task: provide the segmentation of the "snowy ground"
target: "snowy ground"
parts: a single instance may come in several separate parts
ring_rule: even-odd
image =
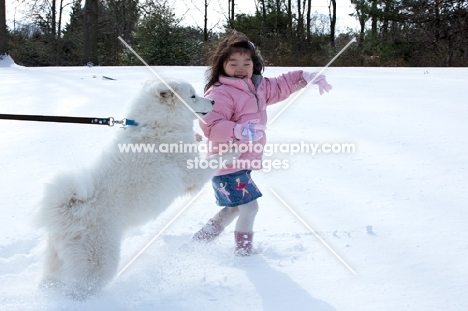
[[[101,126],[11,121],[0,120],[0,216],[0,310],[320,310],[468,310],[468,268],[467,201],[468,107],[466,101],[468,69],[427,68],[328,68],[326,75],[333,88],[331,93],[321,96],[312,88],[300,96],[268,129],[269,143],[355,143],[357,152],[350,154],[274,154],[271,159],[288,160],[290,168],[254,173],[254,178],[264,194],[255,226],[255,243],[261,254],[245,259],[233,256],[233,229],[232,225],[213,245],[191,249],[180,248],[201,225],[217,211],[209,186],[178,220],[135,262],[97,297],[83,303],[68,300],[56,293],[38,289],[44,233],[31,226],[30,215],[40,200],[44,181],[59,170],[91,163],[119,129]],[[129,102],[141,83],[152,76],[146,67],[122,67],[24,68],[4,61],[0,62],[0,113],[35,114],[124,118]],[[181,198],[156,220],[132,231],[123,242],[121,266],[129,261],[191,198]],[[157,73],[187,80],[200,92],[203,87],[204,67],[155,67]],[[359,275],[354,275],[272,194],[270,187],[311,226]],[[264,75],[273,76],[294,68],[268,68]],[[269,111],[271,118],[282,108],[281,104]],[[104,80],[103,75],[117,80]]]

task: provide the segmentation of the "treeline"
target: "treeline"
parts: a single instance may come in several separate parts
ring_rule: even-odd
[[[246,33],[259,48],[268,64],[278,66],[320,66],[325,64],[345,45],[353,38],[358,38],[358,43],[349,48],[333,65],[338,66],[468,66],[468,0],[350,0],[355,9],[354,15],[361,25],[358,31],[350,30],[336,34],[337,10],[336,0],[329,0],[329,16],[314,13],[313,0],[259,0],[255,14],[245,14],[234,11],[240,7],[233,0],[229,0],[229,12],[224,23],[224,31],[235,29]],[[7,30],[2,45],[0,37],[0,49],[4,46],[4,52],[10,54],[16,63],[27,66],[77,66],[92,63],[96,65],[141,65],[140,61],[118,40],[119,36],[131,45],[148,64],[155,65],[205,65],[205,53],[221,34],[208,29],[206,12],[204,28],[183,26],[171,7],[166,1],[148,0],[74,0],[68,23],[62,26],[63,1],[52,0],[43,2],[41,7],[36,0],[31,10],[34,14],[34,22]],[[209,3],[205,0],[205,10]]]

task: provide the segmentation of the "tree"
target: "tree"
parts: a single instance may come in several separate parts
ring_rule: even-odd
[[[260,0],[259,3],[259,4],[261,7],[262,20],[264,25],[266,24],[266,14],[267,16],[266,11],[267,11],[266,6],[265,0]]]
[[[99,2],[98,41],[99,65],[119,64],[122,51],[124,47],[117,38],[120,36],[127,40],[131,43],[132,34],[135,30],[139,19],[140,12],[137,0],[110,0],[102,1]]]
[[[40,46],[40,42],[35,42],[34,46],[40,47],[41,52],[40,54],[46,56],[51,60],[47,62],[51,65],[60,65],[60,43],[63,8],[70,4],[63,1],[65,0],[37,0],[35,1],[24,1],[22,2],[28,9],[22,22],[23,25],[31,23],[35,25],[39,28],[39,31],[35,33],[36,36],[40,36],[42,41],[43,47]],[[21,35],[25,35],[23,32]]]
[[[228,22],[231,29],[235,27],[233,27],[233,22],[235,18],[235,0],[228,0]]]
[[[83,48],[83,52],[82,63],[85,64],[89,62],[96,64],[98,64],[98,5],[98,0],[86,0],[84,8],[84,17]]]
[[[371,2],[369,14],[370,14],[371,22],[371,35],[373,40],[376,40],[377,38],[377,26],[380,16],[380,12],[378,6],[378,0],[368,0]]]
[[[297,24],[296,37],[300,40],[302,40],[304,36],[305,32],[304,25],[304,13],[301,7],[301,0],[297,0]]]
[[[85,10],[81,4],[81,0],[75,0],[70,15],[70,20],[65,27],[61,41],[62,49],[61,51],[64,65],[82,65],[90,61],[96,64],[105,65],[119,65],[121,61],[123,47],[118,39],[119,35],[129,42],[131,39],[131,35],[135,29],[139,14],[139,10],[137,0],[111,0],[99,1],[97,14],[99,18],[97,21],[96,48],[97,46],[95,61],[90,60],[89,55],[84,56],[85,22]]]
[[[323,58],[328,58],[322,47],[328,45],[328,35],[312,31],[317,20],[311,17],[308,24],[309,32],[305,28],[306,23],[304,19],[308,10],[307,0],[302,0],[301,4],[301,16],[303,20],[301,24],[299,16],[288,12],[288,8],[289,2],[280,0],[264,0],[259,2],[256,11],[254,15],[242,14],[237,14],[234,24],[236,30],[243,32],[258,46],[268,64],[278,66],[313,66],[323,63]],[[294,5],[294,10],[299,9]],[[293,21],[289,18],[293,16]]]
[[[205,0],[204,5],[204,26],[203,30],[204,36],[204,42],[207,42],[208,40],[208,25],[207,27],[208,21],[208,0]]]
[[[154,1],[145,3],[145,12],[138,23],[138,27],[132,35],[133,47],[148,64],[155,65],[189,65],[193,64],[200,65],[199,61],[202,57],[203,45],[203,34],[193,28],[180,26],[180,19],[177,19],[173,11],[166,2],[158,2]],[[141,64],[136,60],[132,62],[132,55],[128,55],[131,64]]]
[[[335,48],[335,36],[336,18],[337,14],[336,9],[336,0],[330,0],[329,8],[330,26],[330,43],[331,47]]]
[[[415,51],[414,55],[418,57],[413,59],[420,65],[431,64],[437,66],[466,66],[468,59],[468,31],[467,27],[468,13],[468,1],[464,0],[430,0],[426,1],[418,0],[402,0],[402,5],[405,9],[404,17],[407,25],[413,36]]]
[[[371,59],[370,63],[374,65],[384,65],[388,64],[397,65],[426,66],[466,66],[468,62],[468,28],[466,27],[468,18],[468,1],[464,0],[352,0],[356,10],[355,14],[359,19],[361,27],[359,44],[363,57]],[[366,29],[366,23],[370,20],[369,29]]]
[[[293,20],[292,9],[292,5],[291,1],[293,0],[287,0],[287,8],[286,8],[288,16],[288,28],[289,32],[288,36],[289,40],[292,40],[293,36]]]
[[[73,2],[64,2],[64,0],[38,0],[36,1],[25,2],[29,7],[27,16],[42,29],[43,32],[49,39],[52,43],[56,39],[61,37],[63,14],[64,8]]]
[[[70,66],[74,66],[83,65],[82,54],[83,49],[84,19],[84,11],[81,6],[81,0],[76,0],[73,4],[71,12],[69,21],[64,27],[62,39],[62,45],[61,56],[62,65]]]
[[[307,41],[310,42],[311,38],[311,4],[312,0],[307,0],[307,19],[306,23],[307,37]]]
[[[4,55],[8,53],[8,45],[7,47],[8,39],[8,35],[6,23],[6,11],[5,0],[0,0],[0,58]]]
[[[354,16],[356,16],[360,24],[360,29],[358,46],[362,48],[364,40],[365,30],[365,25],[366,23],[369,19],[369,8],[367,4],[366,0],[351,0],[351,3],[354,4],[355,8],[355,12]]]
[[[393,27],[394,26],[398,20],[399,12],[398,14],[397,5],[397,1],[399,0],[384,0],[384,9],[382,15],[382,41],[386,43],[389,39],[390,24],[391,22]]]

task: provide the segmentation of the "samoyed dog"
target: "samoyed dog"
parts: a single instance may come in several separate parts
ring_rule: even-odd
[[[198,192],[216,171],[213,169],[188,169],[187,161],[199,156],[196,151],[183,153],[139,152],[121,152],[118,144],[152,144],[156,147],[161,144],[196,143],[193,128],[194,113],[182,102],[181,98],[197,113],[205,114],[212,109],[212,101],[197,95],[189,83],[172,81],[167,84],[148,80],[132,104],[128,117],[138,122],[138,126],[132,126],[119,133],[114,141],[103,153],[91,168],[79,172],[59,175],[50,183],[46,185],[44,197],[36,216],[40,225],[45,228],[47,239],[44,258],[45,264],[41,286],[58,288],[74,299],[83,300],[96,293],[115,276],[119,262],[121,242],[126,229],[143,224],[156,217],[177,198],[185,194]],[[230,157],[225,155],[219,161],[232,159],[235,155],[231,153]],[[171,87],[179,96],[173,93],[167,86]]]

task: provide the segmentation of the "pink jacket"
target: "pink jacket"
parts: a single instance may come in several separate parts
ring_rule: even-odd
[[[234,135],[234,128],[236,124],[241,124],[250,120],[258,119],[260,124],[266,125],[267,121],[266,107],[286,99],[293,93],[307,85],[307,83],[302,77],[302,71],[292,71],[275,78],[265,78],[261,76],[254,75],[251,79],[241,79],[233,77],[221,76],[218,83],[214,85],[205,93],[205,97],[209,98],[215,101],[212,111],[207,114],[204,119],[206,124],[200,121],[200,126],[208,140],[208,142],[213,148],[212,153],[217,153],[219,144],[227,144],[234,141],[242,151],[241,145],[247,143],[237,140]],[[219,169],[216,175],[222,175],[245,169],[249,170],[261,169],[262,156],[263,152],[255,152],[251,146],[249,151],[241,154],[238,160],[242,160],[242,166],[240,164]],[[266,142],[266,135],[264,134],[263,138],[252,143],[264,146]],[[246,150],[248,146],[244,146]]]

